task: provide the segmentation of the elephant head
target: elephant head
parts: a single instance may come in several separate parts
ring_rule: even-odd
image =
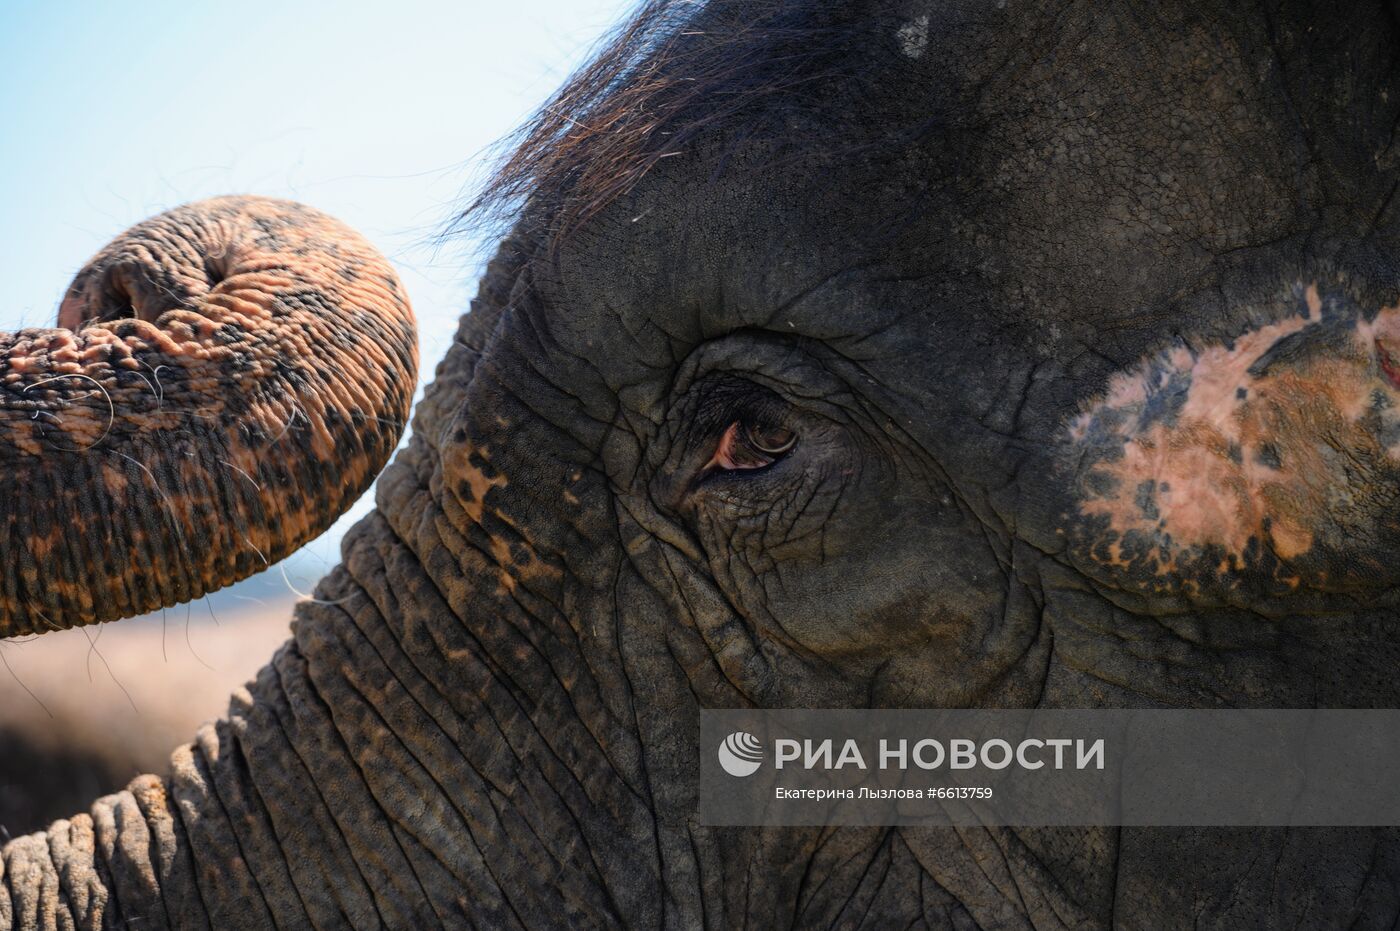
[[[365,490],[394,449],[407,420],[416,377],[416,336],[406,296],[391,267],[368,243],[336,221],[301,205],[253,197],[225,197],[181,207],[129,229],[81,269],[61,302],[56,329],[27,329],[0,337],[0,633],[9,636],[117,619],[187,601],[260,571],[320,533]]]
[[[719,707],[1379,707],[1400,699],[1394,567],[1400,270],[1398,25],[1379,1],[1330,12],[1309,3],[1084,3],[1050,9],[1016,1],[650,2],[541,112],[467,219],[512,222],[414,419],[411,438],[377,483],[377,509],[346,537],[343,562],[297,610],[293,638],[171,766],[6,849],[4,885],[18,927],[140,920],[177,926],[778,927],[1267,927],[1282,924],[1391,924],[1399,912],[1400,837],[1392,830],[714,828],[696,820],[699,709]]]

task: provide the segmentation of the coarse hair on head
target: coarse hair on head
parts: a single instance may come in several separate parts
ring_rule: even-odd
[[[593,55],[526,123],[500,143],[502,154],[489,178],[447,228],[447,233],[498,232],[524,219],[554,242],[587,221],[634,186],[663,159],[680,156],[704,133],[721,127],[737,141],[759,137],[781,149],[810,150],[841,137],[839,125],[848,115],[832,102],[853,99],[847,92],[862,80],[860,46],[878,18],[863,10],[864,3],[820,0],[645,0],[636,12],[602,40]],[[791,138],[791,127],[800,124],[825,129]]]

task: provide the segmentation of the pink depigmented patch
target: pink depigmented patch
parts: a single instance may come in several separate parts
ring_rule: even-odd
[[[1323,302],[1315,284],[1304,290],[1308,316],[1295,315],[1244,333],[1230,345],[1214,344],[1197,353],[1176,346],[1113,378],[1104,394],[1069,425],[1068,438],[1077,453],[1082,486],[1080,512],[1086,516],[1104,518],[1115,535],[1108,547],[1110,565],[1127,566],[1122,539],[1131,532],[1155,546],[1156,573],[1170,571],[1183,551],[1214,545],[1224,550],[1223,571],[1242,561],[1252,538],[1285,562],[1310,551],[1336,497],[1389,461],[1400,459],[1400,441],[1387,447],[1377,434],[1400,423],[1400,308],[1384,308],[1369,322],[1361,316],[1333,342],[1252,374],[1251,369],[1283,339],[1323,322]],[[1168,416],[1159,409],[1170,402],[1174,408]],[[1162,394],[1169,389],[1184,393],[1184,397]]]

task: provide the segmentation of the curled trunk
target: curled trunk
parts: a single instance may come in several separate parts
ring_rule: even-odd
[[[317,211],[290,202],[229,196],[177,208],[129,229],[80,270],[62,302],[57,327],[0,334],[0,637],[119,619],[189,600],[257,572],[315,537],[364,491],[397,445],[411,405],[417,366],[414,324],[406,296],[388,262],[359,235]]]

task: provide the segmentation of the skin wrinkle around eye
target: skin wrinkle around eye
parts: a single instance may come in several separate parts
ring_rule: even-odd
[[[740,418],[741,408],[705,401],[719,396],[704,385],[720,378],[729,379],[727,391],[740,390],[755,399],[766,394],[767,400],[750,408],[754,412],[762,409],[761,423],[783,423],[792,405],[815,401],[814,410],[829,409],[834,401],[849,396],[849,388],[785,336],[758,331],[738,331],[701,344],[680,361],[662,409],[666,411],[655,434],[646,443],[652,494],[670,509],[688,510],[688,492],[708,470],[712,481],[724,480],[729,469],[712,468],[726,430]]]
[[[679,362],[654,436],[645,441],[646,489],[627,509],[655,540],[681,540],[696,571],[715,580],[717,601],[727,606],[722,642],[749,642],[764,667],[809,673],[817,666],[828,669],[832,687],[867,697],[900,677],[887,662],[892,644],[903,651],[897,666],[920,681],[918,701],[965,703],[989,689],[1014,688],[1002,680],[956,680],[952,673],[974,655],[1025,656],[1025,625],[1007,623],[1000,596],[986,596],[985,580],[1002,576],[994,552],[982,545],[988,530],[962,502],[931,450],[911,440],[888,393],[871,389],[860,364],[820,342],[746,329],[700,344]],[[799,435],[795,448],[764,469],[714,470],[696,482],[728,432],[736,441],[746,418],[761,426],[781,424]],[[747,407],[741,394],[714,391],[726,377],[780,398],[778,406]]]
[[[763,414],[744,415],[742,401],[737,403],[718,441],[698,422],[699,438],[680,436],[678,446],[702,449],[680,459],[694,463],[691,473],[684,464],[676,464],[686,489],[683,510],[710,530],[711,545],[727,550],[741,537],[757,533],[768,549],[802,550],[807,541],[821,537],[824,524],[833,516],[839,500],[850,492],[857,476],[873,477],[887,473],[891,462],[904,458],[860,426],[861,414],[841,408],[808,410],[783,399],[781,412],[766,406]],[[684,400],[677,405],[683,412],[691,409]]]

